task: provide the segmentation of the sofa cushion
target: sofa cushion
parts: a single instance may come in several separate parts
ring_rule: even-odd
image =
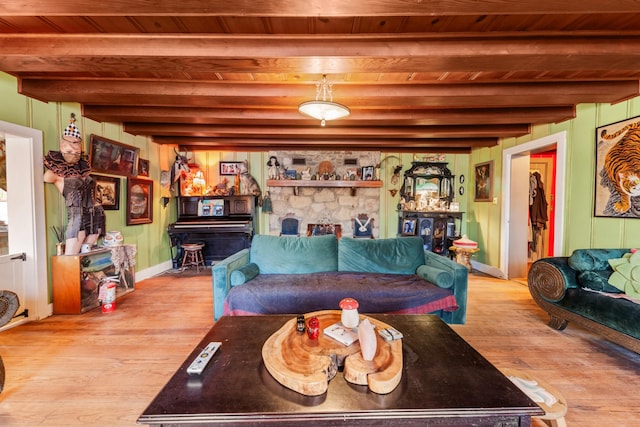
[[[422,238],[416,237],[409,237],[382,239],[358,239],[343,237],[338,244],[338,271],[383,273],[390,274],[414,274],[419,266],[424,264],[425,260]]]
[[[259,270],[258,266],[254,263],[250,263],[232,271],[230,275],[230,286],[237,286],[243,284],[257,276],[259,274]]]
[[[608,260],[612,258],[621,258],[623,254],[629,252],[629,249],[576,249],[568,259],[568,263],[571,268],[579,272],[591,270],[610,270],[610,266]]]
[[[444,270],[433,266],[422,265],[417,268],[416,272],[421,278],[442,288],[449,288],[454,284],[453,275],[449,272]]]
[[[346,272],[324,272],[311,274],[261,274],[243,285],[232,288],[225,300],[224,315],[278,314],[287,313],[306,313],[318,310],[331,309],[338,310],[340,301],[347,296],[359,300],[359,313],[388,313],[421,314],[442,310],[449,311],[458,310],[458,305],[451,289],[443,289],[425,281],[415,274],[405,275]]]
[[[336,271],[338,266],[337,243],[335,235],[330,235],[310,237],[255,235],[252,240],[250,251],[250,261],[258,266],[260,274],[299,274],[332,271]]]
[[[613,270],[607,269],[608,270],[590,271],[584,271],[578,274],[578,281],[581,287],[596,291],[615,293],[620,293],[621,291],[608,283],[609,276],[613,273]]]

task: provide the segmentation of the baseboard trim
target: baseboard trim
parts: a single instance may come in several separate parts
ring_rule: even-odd
[[[136,282],[144,280],[152,277],[162,273],[173,268],[173,264],[172,259],[164,262],[142,270],[135,272],[135,280]]]

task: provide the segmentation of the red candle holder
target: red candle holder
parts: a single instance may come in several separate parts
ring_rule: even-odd
[[[307,333],[309,338],[313,340],[317,340],[319,336],[320,330],[320,323],[318,318],[317,317],[313,317],[308,320],[307,325]]]

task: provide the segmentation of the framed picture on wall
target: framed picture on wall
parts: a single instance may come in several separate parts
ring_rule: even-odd
[[[149,175],[149,160],[141,159],[139,159],[138,166],[138,175],[148,177]]]
[[[640,218],[640,166],[637,155],[631,153],[640,151],[640,146],[637,141],[640,137],[640,115],[635,117],[596,128],[596,158],[594,215],[598,217]]]
[[[91,169],[98,172],[128,176],[136,176],[138,173],[139,148],[127,145],[93,134],[90,137],[90,157]]]
[[[119,210],[120,196],[120,177],[111,177],[100,175],[91,175],[95,182],[96,186],[96,201],[101,204],[104,210]]]
[[[239,173],[240,173],[240,166],[243,162],[231,162],[221,161],[220,164],[220,175],[235,175]]]
[[[489,162],[480,163],[475,165],[475,188],[474,201],[492,201],[493,191],[492,185],[493,173],[493,161],[487,161]]]
[[[126,225],[148,224],[153,222],[153,208],[152,204],[153,198],[153,181],[148,179],[135,178],[129,177],[127,180]]]

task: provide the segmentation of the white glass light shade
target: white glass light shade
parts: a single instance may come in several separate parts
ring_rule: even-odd
[[[302,103],[299,107],[299,111],[304,114],[318,120],[334,120],[346,117],[350,115],[350,111],[347,107],[337,103],[329,101],[315,100]]]
[[[322,81],[317,83],[316,84],[316,100],[305,102],[299,105],[299,110],[301,113],[313,118],[321,121],[321,125],[325,126],[327,120],[334,120],[346,117],[350,115],[350,109],[343,105],[333,102],[332,95],[332,83],[327,82],[326,75],[323,75]]]

